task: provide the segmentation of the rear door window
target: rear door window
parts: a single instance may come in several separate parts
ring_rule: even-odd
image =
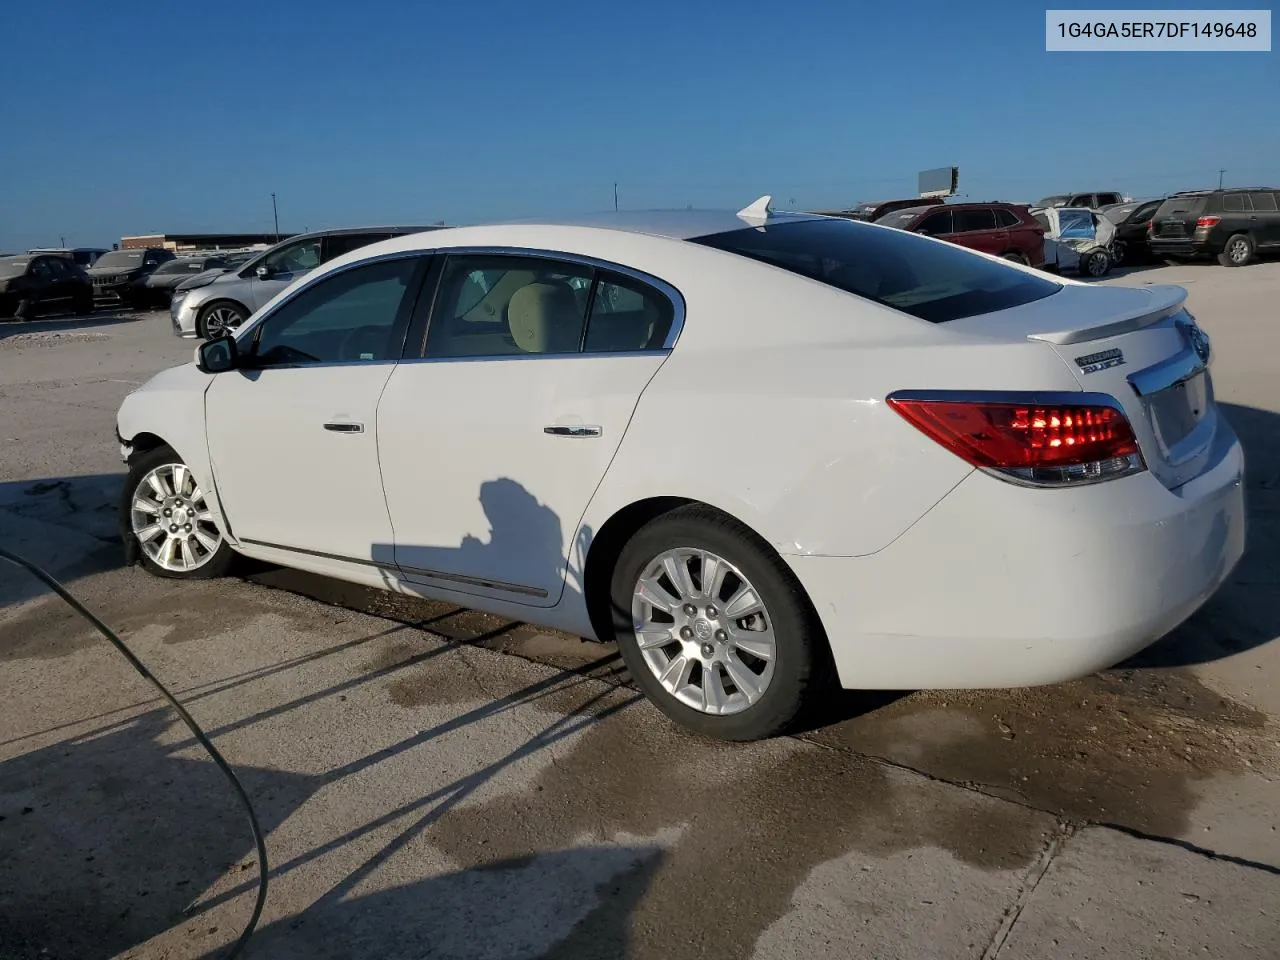
[[[442,274],[426,337],[426,357],[439,359],[574,354],[581,352],[590,292],[596,271],[585,265],[545,258],[495,255],[449,256]]]
[[[585,353],[611,353],[661,349],[673,323],[674,309],[668,298],[648,285],[628,277],[602,271],[597,276],[584,345]]]
[[[1276,212],[1278,208],[1276,194],[1271,192],[1264,191],[1262,192],[1253,192],[1248,195],[1252,204],[1254,210],[1260,212]]]
[[[1251,209],[1249,202],[1248,195],[1239,193],[1231,193],[1222,195],[1222,210],[1225,212],[1244,212]]]
[[[811,220],[741,229],[707,236],[692,241],[746,257],[817,281],[930,322],[938,323],[1007,309],[1048,297],[1062,288],[1057,283],[982,257],[964,248],[949,244],[933,244],[909,232],[887,231],[853,221]]]
[[[989,208],[979,208],[977,209],[962,209],[954,212],[954,232],[959,233],[992,230],[996,228],[995,212]]]

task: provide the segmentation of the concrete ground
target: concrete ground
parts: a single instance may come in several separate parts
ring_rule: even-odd
[[[122,568],[113,508],[124,473],[113,438],[114,409],[136,382],[192,355],[161,314],[0,325],[0,540],[61,575],[184,700],[243,778],[269,837],[271,891],[248,957],[509,958],[1046,958],[1280,957],[1280,619],[1280,365],[1280,262],[1236,270],[1200,265],[1132,271],[1107,283],[1185,283],[1194,313],[1215,340],[1217,395],[1247,445],[1251,526],[1248,554],[1228,585],[1183,627],[1127,665],[1075,683],[1030,690],[849,696],[832,705],[828,725],[797,737],[746,746],[708,742],[678,730],[630,689],[613,649],[442,605],[408,601],[288,571],[258,569],[242,579],[181,585]],[[6,567],[0,570],[0,957],[212,957],[234,940],[251,909],[257,875],[248,828],[229,788],[175,717],[112,649],[48,593]]]

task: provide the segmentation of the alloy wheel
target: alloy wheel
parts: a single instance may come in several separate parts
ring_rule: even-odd
[[[1229,252],[1229,256],[1234,263],[1239,264],[1243,263],[1247,260],[1249,252],[1249,247],[1247,242],[1242,238],[1236,238],[1231,244]]]
[[[205,319],[205,324],[208,338],[211,339],[222,336],[238,327],[243,319],[241,313],[233,307],[225,305],[218,305],[209,311]]]
[[[676,547],[657,555],[644,567],[633,591],[632,620],[637,643],[647,666],[668,693],[691,708],[712,715],[731,715],[747,709],[763,697],[774,675],[777,651],[772,619],[756,589],[737,567],[708,550]]]
[[[188,573],[200,568],[214,556],[223,540],[201,490],[187,467],[179,462],[158,466],[146,474],[135,489],[131,509],[131,528],[145,554],[162,569],[177,573]]]

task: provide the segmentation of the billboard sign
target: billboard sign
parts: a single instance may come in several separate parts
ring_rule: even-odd
[[[922,171],[918,175],[918,195],[922,198],[935,198],[951,196],[957,192],[959,173],[958,167],[953,166]]]

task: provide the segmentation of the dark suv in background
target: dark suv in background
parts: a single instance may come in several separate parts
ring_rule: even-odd
[[[884,215],[875,223],[932,236],[972,249],[1024,264],[1038,267],[1044,263],[1044,227],[1032,217],[1027,207],[1008,203],[956,203],[907,208]]]
[[[1214,257],[1224,266],[1243,266],[1254,260],[1257,254],[1280,251],[1280,188],[1231,188],[1215,190],[1182,192],[1166,199],[1153,216],[1148,229],[1148,242],[1153,254],[1171,262]]]
[[[95,302],[106,305],[119,304],[136,309],[146,305],[149,297],[146,287],[147,278],[161,265],[176,258],[172,251],[162,248],[137,248],[112,251],[99,257],[87,272],[92,284]]]
[[[1164,197],[1139,201],[1131,201],[1104,206],[1098,211],[1116,226],[1116,234],[1112,246],[1112,261],[1114,266],[1129,265],[1149,261],[1152,256],[1148,241],[1148,227],[1154,215],[1163,203]]]

